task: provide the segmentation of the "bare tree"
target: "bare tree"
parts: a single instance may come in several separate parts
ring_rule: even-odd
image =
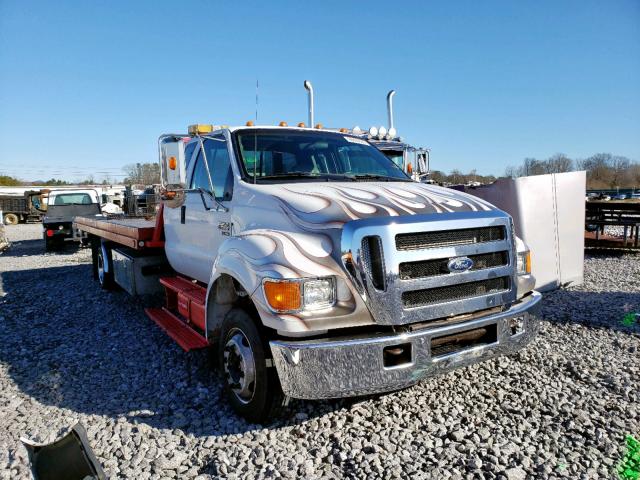
[[[137,163],[126,165],[123,169],[127,176],[124,180],[124,184],[132,184],[151,185],[160,183],[160,171],[158,163]]]

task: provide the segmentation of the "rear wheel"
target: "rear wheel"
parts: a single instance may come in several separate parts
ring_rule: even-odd
[[[97,252],[97,278],[101,288],[108,290],[112,290],[115,286],[113,274],[113,266],[111,253],[111,249],[106,242],[102,241]]]
[[[224,379],[225,393],[229,402],[236,412],[252,423],[261,423],[277,416],[284,404],[285,399],[275,369],[267,367],[267,356],[265,346],[256,325],[247,312],[240,309],[233,309],[228,312],[223,322],[219,346],[219,363]]]
[[[6,213],[4,216],[4,223],[7,225],[16,225],[19,223],[19,219],[17,215],[12,213]]]

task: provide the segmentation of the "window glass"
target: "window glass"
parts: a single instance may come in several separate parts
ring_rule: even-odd
[[[188,169],[189,163],[190,165],[191,158],[196,146],[198,146],[198,142],[190,142],[185,148],[185,164]]]
[[[213,193],[218,200],[227,200],[231,198],[233,182],[232,170],[226,142],[223,140],[208,139],[204,141],[204,148],[214,189]],[[192,177],[191,184],[192,189],[200,188],[207,191],[211,191],[208,174],[204,164],[204,160],[201,150],[197,157],[196,163]]]
[[[242,131],[237,134],[241,160],[247,176],[252,179],[255,171],[256,179],[273,180],[280,176],[298,175],[308,180],[318,176],[318,181],[325,180],[327,176],[335,177],[378,176],[391,180],[405,181],[409,179],[398,166],[388,159],[377,149],[362,139],[324,132],[312,133],[287,131],[283,132],[259,131]]]
[[[85,204],[89,204],[93,203],[89,194],[85,193],[70,193],[66,194],[59,194],[55,196],[54,205],[70,205]]]

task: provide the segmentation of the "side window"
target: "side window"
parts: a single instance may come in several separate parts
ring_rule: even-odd
[[[196,146],[198,145],[198,142],[192,142],[185,146],[185,164],[186,168],[188,168],[191,160],[191,158]]]
[[[214,195],[219,200],[228,200],[232,197],[233,178],[229,155],[228,153],[226,141],[209,139],[204,142],[204,147],[214,189]],[[202,152],[200,151],[197,156],[196,163],[193,173],[191,183],[191,189],[201,188],[205,190],[210,191],[209,179],[204,164]]]

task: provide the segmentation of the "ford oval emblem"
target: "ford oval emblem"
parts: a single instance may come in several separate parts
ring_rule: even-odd
[[[462,272],[467,271],[473,268],[474,264],[473,260],[467,257],[457,257],[450,260],[447,265],[449,272]]]

